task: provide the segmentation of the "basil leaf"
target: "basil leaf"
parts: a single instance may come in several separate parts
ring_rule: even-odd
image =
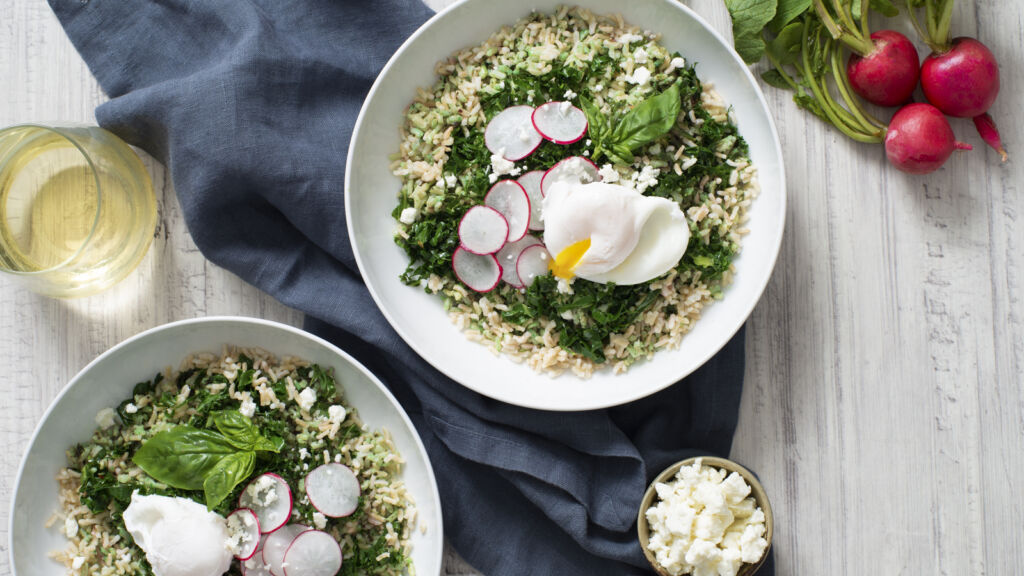
[[[776,15],[778,0],[725,0],[726,6],[731,15],[735,50],[749,65],[758,62],[764,54],[765,46],[762,36],[762,30]]]
[[[258,435],[251,449],[255,451],[265,451],[278,453],[283,445],[283,439],[280,438],[270,439]]]
[[[253,473],[255,466],[255,453],[251,451],[237,452],[221,459],[205,478],[202,485],[204,491],[207,508],[212,510],[226,498],[238,484],[244,481]]]
[[[610,135],[609,140],[618,155],[622,155],[621,150],[631,151],[654,140],[670,131],[675,124],[681,109],[681,102],[678,82],[661,93],[645,100],[628,111],[617,124]]]
[[[239,451],[221,434],[214,431],[198,429],[190,426],[177,426],[173,429],[158,433],[142,444],[132,461],[150,476],[162,483],[172,487],[187,490],[201,490],[205,477],[226,457],[234,454]]]
[[[252,450],[255,443],[260,436],[258,430],[249,419],[236,410],[217,411],[212,415],[214,424],[230,443],[241,450]]]
[[[588,135],[595,147],[599,147],[604,140],[607,124],[607,120],[592,100],[582,96],[579,99],[580,103],[588,122]]]

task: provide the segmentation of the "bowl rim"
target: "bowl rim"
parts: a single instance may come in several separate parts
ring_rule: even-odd
[[[385,76],[410,47],[415,42],[440,20],[467,4],[486,0],[458,0],[435,14],[399,46],[381,70],[364,99],[352,131],[346,158],[344,196],[347,230],[355,261],[371,297],[386,320],[408,346],[429,364],[450,379],[481,395],[503,402],[527,408],[552,411],[581,411],[607,408],[626,404],[656,393],[684,379],[700,368],[725,347],[746,323],[770,282],[778,259],[785,234],[788,195],[785,165],[778,129],[765,95],[749,66],[741,58],[726,38],[690,7],[678,1],[660,0],[666,5],[681,12],[693,20],[720,43],[728,55],[739,67],[754,92],[759,109],[767,121],[768,131],[779,180],[778,232],[769,252],[768,271],[757,285],[750,300],[742,309],[742,319],[724,331],[728,334],[718,345],[701,355],[688,371],[664,377],[651,387],[621,387],[626,392],[612,396],[586,395],[570,405],[557,405],[538,399],[523,398],[510,391],[497,391],[474,382],[461,380],[442,361],[435,362],[398,322],[368,278],[369,267],[358,249],[358,239],[353,227],[352,181],[356,137],[363,132],[369,104],[376,96]],[[572,4],[586,7],[586,0],[575,0]]]
[[[279,322],[254,317],[221,315],[178,320],[147,329],[121,341],[108,349],[91,361],[74,375],[50,403],[37,423],[23,453],[17,470],[9,504],[11,513],[8,522],[8,558],[13,576],[17,576],[14,563],[15,505],[20,491],[24,472],[34,444],[42,428],[58,405],[73,387],[77,385],[92,368],[128,345],[161,332],[182,326],[223,323],[236,324],[240,327],[258,325],[290,333],[323,346],[359,371],[386,396],[405,425],[410,428],[417,449],[425,463],[430,489],[430,497],[436,506],[438,517],[431,530],[437,529],[438,542],[444,542],[443,523],[441,519],[441,502],[436,478],[431,461],[418,431],[404,409],[391,392],[370,370],[344,350],[322,338],[299,328]],[[442,566],[443,545],[438,547],[436,563]]]
[[[765,519],[767,547],[758,562],[752,564],[744,563],[738,571],[738,576],[748,576],[754,574],[763,565],[770,553],[773,541],[774,529],[774,519],[770,501],[767,494],[759,480],[750,470],[735,461],[713,455],[702,455],[684,459],[669,466],[656,476],[645,491],[639,507],[637,518],[637,532],[638,542],[651,567],[661,576],[670,576],[666,569],[661,567],[647,545],[649,541],[649,527],[646,517],[646,512],[653,504],[656,496],[655,484],[664,482],[674,476],[682,467],[691,465],[700,460],[702,465],[738,473],[751,488],[751,495],[764,513]]]

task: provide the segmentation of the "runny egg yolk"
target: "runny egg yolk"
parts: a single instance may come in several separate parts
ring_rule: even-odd
[[[568,280],[572,279],[575,275],[574,270],[591,246],[591,239],[587,238],[576,242],[568,246],[558,253],[556,257],[549,263],[549,268],[556,277]]]

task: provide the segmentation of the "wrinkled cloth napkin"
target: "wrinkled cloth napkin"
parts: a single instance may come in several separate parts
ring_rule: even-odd
[[[345,160],[354,120],[374,78],[402,41],[433,14],[417,0],[48,0],[64,28],[111,100],[95,111],[100,125],[166,163],[194,240],[208,259],[306,314],[306,326],[356,356],[390,387],[412,418],[430,454],[442,498],[446,536],[467,562],[488,575],[648,574],[649,570],[636,539],[635,520],[640,500],[650,478],[675,461],[696,454],[728,455],[737,417],[743,374],[743,331],[710,362],[686,380],[654,396],[615,409],[565,414],[522,409],[483,397],[446,378],[413,352],[382,317],[360,278],[347,233],[343,197]]]

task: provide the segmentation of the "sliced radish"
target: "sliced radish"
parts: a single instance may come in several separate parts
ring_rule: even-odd
[[[353,471],[345,465],[338,463],[329,463],[317,467],[305,477],[305,490],[313,507],[326,516],[334,518],[348,516],[356,510],[361,492],[358,479]]]
[[[473,290],[479,292],[489,292],[496,287],[502,275],[502,270],[494,255],[478,255],[460,247],[455,250],[452,257],[453,270],[460,281]]]
[[[528,288],[533,282],[537,276],[542,276],[549,273],[549,264],[551,257],[546,248],[542,244],[537,244],[524,249],[517,260],[516,270],[521,284],[524,288]]]
[[[248,560],[255,555],[261,542],[260,522],[255,512],[247,508],[241,508],[234,511],[226,517],[229,534],[232,539],[237,538],[232,549],[234,556],[240,560]]]
[[[527,233],[531,216],[531,203],[528,195],[522,185],[515,181],[509,180],[503,180],[496,183],[489,191],[485,197],[484,204],[499,212],[506,220],[508,227],[507,242],[513,242],[519,240]]]
[[[543,176],[541,182],[541,193],[546,196],[549,188],[556,181],[567,181],[587,183],[601,181],[598,167],[590,160],[581,156],[574,156],[562,160],[550,168]]]
[[[252,480],[242,492],[239,501],[239,508],[246,508],[252,510],[257,516],[261,532],[268,533],[275,531],[286,523],[290,517],[292,510],[292,493],[286,481],[276,474],[266,473]]]
[[[544,225],[542,219],[542,207],[543,195],[541,191],[541,182],[545,171],[535,170],[524,174],[516,180],[523,188],[529,198],[531,211],[528,228],[533,231],[540,231],[544,229]]]
[[[539,146],[543,139],[534,127],[532,121],[533,107],[522,105],[507,108],[492,118],[486,127],[484,133],[485,145],[493,154],[497,154],[511,161],[517,161],[528,156]]]
[[[464,249],[475,254],[492,254],[498,251],[505,243],[509,235],[509,223],[499,211],[489,206],[472,206],[464,215],[459,225],[458,232],[461,244]]]
[[[569,102],[556,102],[546,103],[536,108],[531,117],[534,128],[544,138],[558,144],[572,144],[582,139],[587,132],[588,122],[584,112]]]
[[[312,529],[306,526],[298,524],[290,524],[280,528],[269,535],[266,540],[262,552],[262,559],[268,570],[275,576],[285,576],[282,564],[283,564],[286,552],[297,536]]]
[[[541,244],[540,240],[533,236],[528,235],[515,242],[509,242],[496,254],[496,258],[502,269],[502,280],[516,288],[524,288],[521,282],[517,272],[517,262],[522,251],[531,246]]]
[[[338,542],[328,533],[316,530],[309,530],[296,537],[288,549],[284,557],[284,571],[286,576],[334,576],[341,568],[343,560],[341,549]]]
[[[243,576],[273,576],[268,567],[264,562],[262,556],[264,545],[268,535],[263,535],[259,542],[253,557],[239,562]]]

